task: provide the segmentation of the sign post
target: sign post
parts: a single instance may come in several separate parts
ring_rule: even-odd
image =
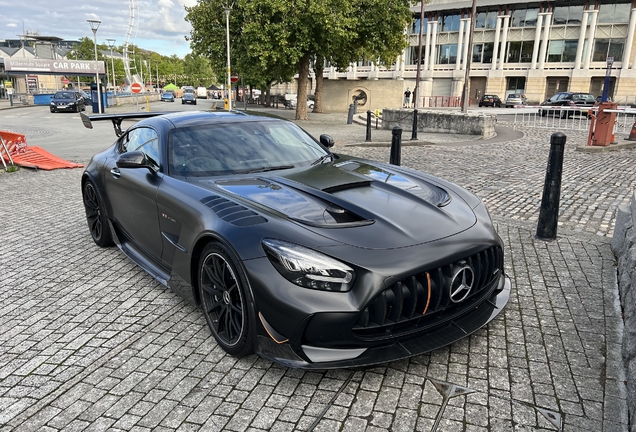
[[[138,100],[138,94],[141,92],[142,88],[141,84],[137,83],[132,83],[131,86],[131,91],[135,94],[137,111],[139,111]]]

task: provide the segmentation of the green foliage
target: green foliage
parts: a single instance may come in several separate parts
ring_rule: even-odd
[[[272,82],[289,82],[295,74],[299,73],[299,87],[298,100],[305,100],[309,62],[316,58],[323,58],[331,64],[341,69],[360,59],[371,59],[387,66],[392,64],[407,45],[407,40],[404,30],[411,20],[410,1],[404,0],[236,0],[230,14],[230,42],[232,65],[239,72],[243,74],[251,84],[263,84],[266,90]],[[192,24],[192,31],[186,39],[190,41],[193,52],[209,59],[212,69],[221,77],[226,69],[226,41],[225,12],[226,0],[199,0],[195,6],[186,7],[186,20]],[[306,117],[306,104],[298,104],[297,117]]]

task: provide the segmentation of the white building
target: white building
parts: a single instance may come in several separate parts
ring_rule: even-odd
[[[484,93],[498,94],[503,100],[509,93],[524,93],[531,102],[539,103],[559,91],[576,91],[601,95],[609,58],[613,58],[609,95],[616,102],[636,103],[636,57],[634,51],[636,24],[636,11],[631,0],[555,0],[522,2],[509,0],[478,0],[475,29],[472,49],[467,48],[470,29],[472,0],[433,0],[425,6],[424,18],[420,17],[420,3],[412,5],[413,23],[408,30],[410,45],[390,69],[379,67],[370,62],[353,63],[344,74],[332,68],[325,69],[324,78],[331,80],[403,80],[403,88],[415,88],[419,29],[423,25],[420,96],[426,105],[445,104],[459,105],[464,83],[467,55],[471,56],[469,95],[473,104]],[[290,92],[294,90],[290,85],[284,85],[279,92]],[[376,89],[376,94],[381,94],[380,87],[367,82],[366,86]],[[391,103],[399,107],[399,98]]]

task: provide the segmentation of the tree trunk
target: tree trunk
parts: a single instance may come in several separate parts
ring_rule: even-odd
[[[307,105],[307,88],[309,73],[310,56],[307,54],[301,58],[299,66],[299,73],[297,97],[297,104],[295,120],[308,120]]]
[[[313,113],[323,113],[322,104],[322,97],[324,81],[323,79],[324,65],[324,57],[318,57],[315,64],[314,68],[316,79],[316,85],[314,97],[314,104]]]

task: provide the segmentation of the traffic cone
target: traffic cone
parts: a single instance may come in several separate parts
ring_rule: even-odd
[[[636,141],[636,121],[632,127],[630,134],[628,138],[625,139],[631,141]]]

